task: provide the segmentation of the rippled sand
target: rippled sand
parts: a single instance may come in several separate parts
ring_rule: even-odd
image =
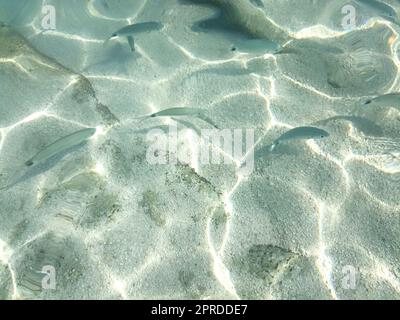
[[[198,23],[218,14],[216,7],[182,0],[146,1],[52,1],[57,11],[57,29],[41,33],[42,1],[0,0],[0,19],[6,23],[0,30],[0,186],[7,185],[25,170],[24,162],[49,143],[83,127],[98,127],[98,134],[85,145],[29,170],[22,181],[0,192],[0,299],[94,298],[99,299],[236,299],[383,299],[400,297],[400,174],[400,108],[361,104],[370,97],[399,90],[398,25],[376,17],[351,32],[344,32],[340,26],[341,8],[348,1],[262,1],[265,7],[256,7],[248,1],[235,0],[235,4],[223,6],[222,27],[232,22],[240,33],[222,29],[204,29],[207,23]],[[272,153],[258,159],[250,176],[242,176],[237,165],[201,165],[193,159],[190,164],[150,165],[146,160],[148,130],[155,127],[166,128],[173,120],[134,121],[135,117],[175,106],[204,108],[219,128],[255,130],[256,151],[270,144],[283,132],[298,126],[315,125],[331,133],[328,139],[289,142]],[[231,51],[232,45],[245,34],[270,38],[293,49],[292,53],[275,55],[249,54]],[[163,21],[164,30],[136,37],[137,52],[132,53],[125,40],[113,40],[104,46],[104,40],[123,25],[143,21]],[[55,266],[57,286],[55,290],[42,289],[40,269],[47,265]],[[343,283],[348,265],[356,271],[355,287],[349,289]],[[179,143],[193,149],[190,136],[184,136]],[[208,127],[203,121],[191,120],[199,129]],[[226,4],[226,0],[212,0],[215,5]],[[386,2],[399,9],[395,0]]]

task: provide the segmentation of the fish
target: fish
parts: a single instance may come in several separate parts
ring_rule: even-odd
[[[279,144],[286,141],[298,139],[308,140],[309,139],[320,139],[325,138],[331,136],[328,132],[322,129],[315,127],[305,126],[303,127],[297,127],[290,130],[284,133],[271,144],[262,147],[253,153],[254,159],[258,159],[263,158],[267,155],[272,153]],[[240,162],[239,168],[242,168],[245,162],[248,161],[248,155],[245,159]]]
[[[164,117],[172,117],[187,116],[196,117],[208,123],[213,126],[213,127],[218,128],[216,124],[206,115],[204,110],[199,108],[173,107],[175,108],[171,108],[156,112],[152,114],[144,116],[137,118],[138,119],[144,120],[149,118]]]
[[[380,106],[395,107],[399,108],[400,104],[400,93],[388,93],[368,100],[363,103],[364,105],[375,104],[379,104]]]
[[[159,31],[163,29],[164,25],[160,22],[141,22],[143,23],[138,23],[126,26],[114,32],[105,42],[105,44],[112,39],[119,37],[126,37],[128,41],[130,47],[132,51],[135,51],[134,46],[134,40],[133,36],[137,34],[144,33],[146,33],[154,31]]]
[[[273,54],[278,53],[284,48],[279,44],[270,40],[259,38],[252,39],[244,39],[236,41],[232,47],[230,51],[237,51],[245,53],[266,54]]]
[[[276,148],[277,145],[282,143],[283,142],[296,139],[320,139],[324,138],[329,137],[330,134],[326,131],[322,129],[315,127],[303,126],[305,127],[297,127],[288,131],[284,133],[278,138],[276,139],[270,147],[269,150],[272,151]]]
[[[163,29],[164,25],[160,22],[141,22],[143,23],[138,23],[126,26],[116,31],[112,34],[110,38],[125,36],[127,36],[141,33],[145,33],[153,31],[158,31],[162,29]]]
[[[81,143],[88,139],[95,134],[97,128],[86,128],[81,130],[77,131],[58,140],[49,145],[40,151],[31,158],[25,162],[25,166],[30,167],[35,165],[46,160],[59,153],[65,150]]]
[[[88,139],[95,134],[96,130],[95,128],[84,128],[86,129],[79,130],[56,141],[44,148],[31,158],[20,165],[17,171],[22,173],[17,178],[13,178],[10,182],[1,187],[0,186],[0,190],[8,189],[19,183],[36,175],[41,172],[43,172],[43,168],[42,168],[35,172],[31,168],[53,157],[66,151],[75,146],[79,145]],[[37,168],[41,168],[38,165]]]

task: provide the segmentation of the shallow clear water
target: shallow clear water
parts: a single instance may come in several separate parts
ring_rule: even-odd
[[[384,299],[400,297],[400,184],[400,97],[383,95],[399,92],[399,1],[285,0],[197,0],[74,0],[68,1],[0,0],[0,97],[0,193],[0,299],[336,299]],[[132,34],[133,43],[125,35],[109,39],[118,29],[141,22],[157,22],[161,29]],[[176,107],[191,108],[161,116],[147,117],[159,111]],[[96,128],[96,133],[88,138],[79,134],[64,138],[85,128]]]

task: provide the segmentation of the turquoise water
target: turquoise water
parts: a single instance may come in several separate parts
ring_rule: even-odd
[[[400,204],[400,132],[399,55],[400,5],[398,1],[224,0],[74,0],[68,1],[0,0],[0,276],[0,299],[396,299],[400,297]]]

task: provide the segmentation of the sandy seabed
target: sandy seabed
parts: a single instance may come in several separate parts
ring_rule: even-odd
[[[0,192],[0,299],[384,299],[400,297],[400,177],[399,106],[362,105],[365,100],[384,93],[399,91],[398,25],[378,17],[368,19],[369,11],[360,11],[360,19],[366,22],[349,31],[343,31],[341,8],[349,1],[262,1],[263,7],[247,1],[212,0],[209,4],[181,0],[93,1],[45,1],[56,8],[56,29],[42,32],[42,1],[0,0],[0,20],[5,23],[0,30],[0,187],[24,173],[22,180]],[[283,132],[298,126],[318,126],[331,134],[327,139],[291,141],[256,159],[254,171],[248,176],[240,175],[239,158],[231,164],[201,164],[194,158],[189,163],[154,165],[145,160],[149,146],[147,134],[153,128],[168,129],[176,120],[165,118],[136,121],[142,115],[177,106],[202,108],[220,129],[254,129],[256,152],[271,144]],[[99,131],[86,144],[33,168],[26,168],[24,162],[53,141],[85,127],[96,127]],[[114,31],[128,24],[145,21],[160,21],[165,25],[161,31],[135,37],[136,52],[131,52],[126,40],[120,39],[104,42]],[[290,53],[272,54],[232,51],[232,45],[247,36],[268,37],[291,49]],[[56,289],[42,289],[42,267],[51,265],[56,271]],[[186,118],[178,123],[178,131],[189,124],[201,129],[211,127],[203,120]],[[223,9],[217,28],[207,28],[206,20],[218,13],[218,6]],[[182,135],[179,144],[190,150],[194,148],[190,135]],[[233,23],[237,27],[234,32],[220,27]],[[400,10],[398,1],[385,2]],[[354,283],[348,279],[348,271],[354,272]]]

